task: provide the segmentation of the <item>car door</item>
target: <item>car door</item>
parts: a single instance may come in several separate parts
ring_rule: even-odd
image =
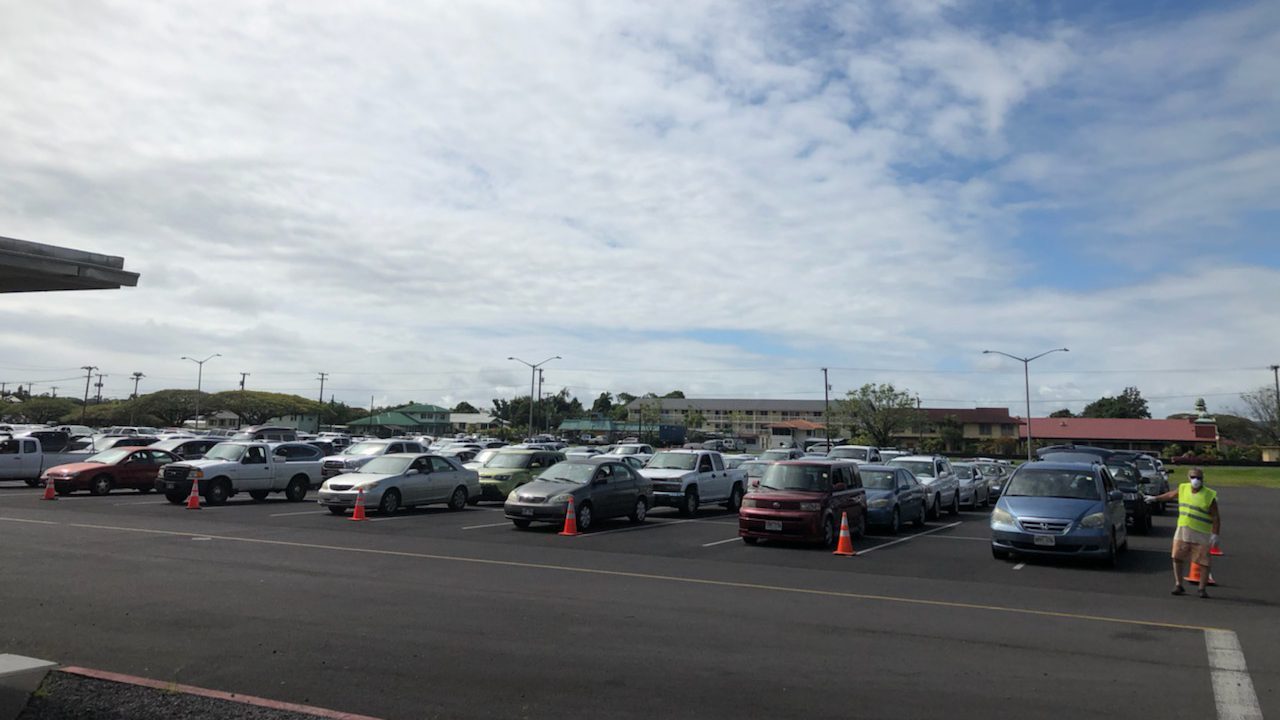
[[[959,487],[957,479],[948,462],[944,459],[937,459],[935,462],[935,477],[938,477],[937,483],[944,493],[949,489],[954,495],[958,499]],[[949,507],[952,500],[952,495],[944,495],[944,501]]]
[[[1103,500],[1109,520],[1114,531],[1117,543],[1123,543],[1126,536],[1126,514],[1122,497],[1115,485],[1110,473],[1105,467],[1101,467],[1100,472],[1103,491]]]
[[[431,502],[443,502],[447,500],[455,487],[459,484],[456,470],[445,458],[432,455],[429,459],[431,467],[431,471],[427,485],[427,491]]]
[[[897,481],[897,490],[899,497],[899,506],[902,510],[901,515],[904,519],[909,517],[913,520],[918,517],[922,517],[925,513],[925,492],[920,483],[906,469],[896,469]]]
[[[21,479],[24,465],[21,455],[21,441],[13,438],[0,439],[0,479]]]
[[[410,464],[401,483],[402,501],[406,506],[410,505],[425,504],[431,502],[430,482],[432,470],[430,460],[426,455],[414,459]]]
[[[619,514],[618,482],[614,471],[615,463],[606,463],[600,465],[593,475],[589,496],[595,510],[595,516],[601,519],[615,516]]]
[[[119,462],[114,469],[114,486],[118,488],[140,488],[149,476],[153,486],[156,469],[151,450],[138,450],[131,453]]]
[[[711,455],[703,454],[698,456],[698,465],[697,469],[698,475],[699,494],[703,502],[711,502],[719,500],[725,495],[720,486],[719,473],[715,472]]]
[[[274,472],[275,464],[269,464],[267,455],[268,451],[267,447],[262,445],[254,445],[247,448],[241,462],[238,481],[235,486],[239,490],[273,489],[275,475]],[[279,472],[283,474],[283,457],[275,457],[273,461],[281,466]]]

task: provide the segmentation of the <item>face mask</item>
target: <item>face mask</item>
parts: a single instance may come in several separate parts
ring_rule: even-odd
[[[1194,490],[1199,490],[1203,484],[1203,480],[1200,478],[1190,478],[1190,484]]]

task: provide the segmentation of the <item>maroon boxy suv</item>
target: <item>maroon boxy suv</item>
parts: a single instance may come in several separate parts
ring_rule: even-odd
[[[833,547],[837,540],[842,514],[847,513],[851,534],[858,538],[866,529],[866,497],[856,463],[846,461],[818,460],[791,460],[777,463],[768,467],[758,486],[744,497],[739,514],[739,534],[747,544],[754,544],[762,539],[811,542]]]

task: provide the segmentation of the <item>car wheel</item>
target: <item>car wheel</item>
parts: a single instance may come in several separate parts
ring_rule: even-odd
[[[922,498],[920,510],[913,522],[913,525],[918,528],[924,527],[926,522],[926,509]]]
[[[1000,560],[1005,560],[1009,559],[1010,555],[1008,551],[1001,549],[992,546],[992,554],[995,559]]]
[[[865,537],[867,529],[867,520],[865,512],[859,514],[858,522],[851,528],[851,537],[859,539]]]
[[[59,489],[55,487],[55,491],[59,496],[63,496],[70,495],[74,490],[70,487]]]
[[[466,503],[467,505],[472,506],[478,505],[481,498],[478,496],[474,497],[468,496]]]
[[[252,490],[248,493],[252,499],[258,501],[262,501],[266,499],[269,495],[269,490]]]
[[[138,487],[139,494],[148,494],[155,488],[146,486]]]
[[[39,478],[30,478],[23,481],[29,487],[37,487],[41,485]]]
[[[453,511],[458,511],[464,509],[468,500],[468,494],[466,488],[461,486],[456,488],[451,496],[448,504],[448,508]]]
[[[941,510],[942,504],[940,495],[935,495],[933,505],[929,512],[929,519],[938,520],[941,516]]]
[[[822,547],[834,547],[837,540],[834,518],[831,516],[826,516],[823,521],[822,532]]]
[[[167,492],[165,495],[165,499],[172,504],[176,505],[181,504],[185,501],[186,495],[179,493]]]
[[[752,545],[756,545],[759,541],[759,539],[755,537],[742,537],[745,544]]]
[[[346,510],[344,507],[334,506],[328,506],[327,508],[330,513],[334,515],[341,516],[346,515]]]
[[[91,495],[97,496],[101,496],[109,494],[112,488],[112,483],[110,477],[103,475],[99,475],[91,481],[89,489]]]
[[[285,494],[287,499],[292,502],[300,502],[304,500],[308,490],[309,480],[304,476],[296,476],[290,480],[285,490]]]
[[[395,513],[400,507],[401,498],[398,490],[394,488],[389,488],[383,492],[378,505],[379,514],[388,515]]]
[[[577,529],[581,532],[586,532],[593,526],[593,513],[591,503],[583,503],[580,507],[576,508],[576,515]]]
[[[985,509],[990,506],[990,494],[989,490],[984,492],[981,508]]]
[[[225,504],[227,500],[230,496],[231,490],[229,481],[225,479],[217,479],[207,484],[204,496],[208,506],[217,506]]]
[[[890,523],[888,529],[889,535],[895,535],[899,534],[901,528],[900,513],[899,509],[896,506],[893,510]]]
[[[638,497],[633,510],[629,517],[630,521],[634,523],[644,523],[647,517],[647,503],[644,497]]]
[[[951,506],[948,511],[950,515],[958,515],[960,511],[959,493],[958,489],[953,496]]]
[[[741,506],[743,495],[743,491],[741,485],[735,484],[733,488],[729,499],[725,506],[729,512],[738,512]]]
[[[692,516],[696,514],[698,510],[700,500],[696,488],[690,488],[686,492],[678,512],[683,516]]]
[[[518,529],[524,530],[528,529],[531,525],[531,521],[524,519],[512,519],[513,525]]]

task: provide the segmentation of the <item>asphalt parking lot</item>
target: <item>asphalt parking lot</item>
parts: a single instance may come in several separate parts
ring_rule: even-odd
[[[989,553],[985,511],[966,511],[894,537],[872,536],[854,542],[858,557],[840,558],[820,549],[737,542],[735,517],[714,509],[689,520],[660,508],[644,526],[609,521],[583,537],[560,537],[552,527],[518,532],[492,504],[460,511],[418,510],[360,524],[332,516],[312,503],[240,500],[194,512],[133,491],[40,502],[38,490],[0,486],[0,602],[6,610],[0,649],[61,662],[383,717],[537,717],[594,712],[609,717],[849,717],[884,718],[1093,717],[1116,712],[1174,718],[1255,717],[1280,712],[1280,634],[1275,571],[1280,555],[1266,530],[1280,508],[1280,491],[1229,488],[1222,492],[1225,556],[1215,564],[1213,600],[1172,596],[1168,552],[1174,517],[1161,517],[1152,536],[1134,536],[1116,571],[1092,565],[994,560]],[[1238,639],[1262,715],[1229,690],[1242,674],[1236,654],[1214,649]]]

